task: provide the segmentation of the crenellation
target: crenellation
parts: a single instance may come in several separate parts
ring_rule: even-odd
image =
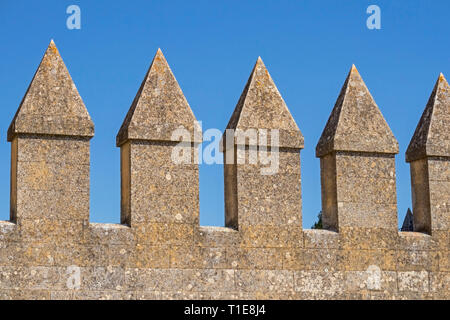
[[[304,139],[261,58],[258,58],[242,94],[229,122],[222,138],[222,150],[224,154],[225,202],[225,220],[226,226],[238,229],[242,236],[245,246],[280,246],[284,241],[288,241],[287,235],[297,238],[301,238],[302,221],[301,216],[301,191],[300,158],[299,154],[304,144]],[[262,169],[261,165],[265,164],[262,159],[269,153],[278,161],[276,170],[269,168]],[[286,210],[281,214],[278,209],[281,203]],[[270,149],[267,144],[270,136]],[[274,232],[274,237],[269,236]]]
[[[324,249],[335,249],[339,248],[339,233],[332,231],[324,229],[303,229],[304,246],[305,248]]]
[[[2,241],[2,243],[14,242],[19,241],[17,231],[18,231],[16,223],[8,221],[0,221],[0,241]]]
[[[322,204],[324,228],[344,233],[347,228],[397,229],[397,204],[395,166],[395,155],[398,151],[398,144],[355,66],[352,66],[350,71],[316,148],[316,156],[320,158],[321,164]]]
[[[411,173],[413,207],[414,227],[415,231],[431,234],[437,231],[449,229],[450,221],[449,215],[450,211],[450,189],[448,165],[450,158],[450,119],[449,115],[450,109],[450,88],[444,76],[440,74],[406,152],[406,161],[410,163]]]
[[[172,224],[174,233],[188,229],[199,223],[199,186],[198,167],[193,161],[196,156],[196,145],[201,142],[201,130],[162,52],[159,48],[117,135],[117,146],[121,148],[121,223],[133,226],[147,226],[159,234],[162,222]],[[183,153],[182,160],[192,160],[182,164],[175,163],[174,154]],[[178,140],[186,134],[189,139],[184,145],[180,146]],[[173,134],[179,129],[181,134]]]
[[[0,222],[0,299],[384,299],[450,299],[449,160],[448,85],[443,75],[439,77],[406,155],[411,168],[414,232],[398,232],[397,215],[395,159],[399,145],[355,67],[351,69],[316,148],[321,167],[323,230],[303,230],[300,155],[305,140],[262,61],[258,59],[230,120],[221,142],[221,150],[224,154],[225,227],[199,226],[199,193],[198,146],[202,141],[201,130],[162,52],[158,50],[117,135],[116,144],[121,150],[121,225],[89,222],[90,141],[94,133],[94,125],[52,40],[8,131],[8,139],[11,143],[11,220]]]

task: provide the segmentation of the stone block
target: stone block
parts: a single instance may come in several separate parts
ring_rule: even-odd
[[[241,291],[248,292],[282,292],[289,291],[293,289],[294,281],[294,275],[293,271],[285,270],[238,270],[235,272],[236,276],[236,284],[237,288]]]
[[[131,178],[132,182],[131,188],[132,192],[132,204],[135,200],[136,203],[151,195],[188,195],[192,197],[198,197],[198,170],[190,170],[158,168],[149,168],[144,171],[135,171],[132,166]]]
[[[145,222],[176,223],[198,224],[199,220],[199,200],[197,195],[189,195],[155,194],[146,192],[141,194],[141,197],[136,195],[136,197],[132,196],[132,224]]]
[[[21,219],[17,221],[21,236],[22,242],[56,243],[60,244],[65,243],[84,243],[86,239],[87,222],[83,220],[58,220],[36,219]]]
[[[90,165],[90,144],[89,140],[81,138],[57,137],[59,136],[44,137],[36,135],[34,136],[28,136],[25,138],[17,139],[18,151],[17,161],[22,162],[34,162],[57,163],[67,163],[79,165]]]
[[[251,226],[263,225],[278,226],[301,226],[301,198],[293,199],[280,200],[272,198],[255,198],[244,196],[239,199],[240,218],[239,222],[240,226],[248,225]],[[281,211],[280,208],[284,208]]]
[[[186,245],[193,244],[193,235],[194,225],[190,224],[178,223],[143,223],[132,226],[132,230],[136,244],[145,245]]]
[[[132,231],[130,227],[125,225],[117,224],[89,223],[88,237],[89,241],[88,242],[94,245],[97,244],[116,245],[127,244],[131,245],[134,244],[134,239]]]
[[[434,251],[412,250],[398,250],[397,253],[397,271],[420,271],[424,270],[429,271],[437,271],[439,267],[439,257],[438,252]]]
[[[398,238],[398,230],[393,230],[377,228],[363,228],[347,227],[343,227],[339,229],[340,239],[340,247],[343,249],[357,250],[372,249],[393,249],[397,248]]]
[[[380,154],[371,154],[352,152],[354,153],[337,153],[336,158],[336,175],[338,179],[347,177],[358,178],[362,178],[395,179],[395,160],[392,156]]]
[[[240,235],[238,231],[234,229],[230,228],[218,227],[211,227],[201,226],[196,228],[194,234],[194,244],[203,247],[232,247],[237,246],[240,242]]]
[[[364,228],[368,226],[372,228],[378,228],[396,230],[397,228],[397,209],[396,204],[377,204],[361,202],[338,202],[339,218],[339,228],[348,227],[355,227]]]
[[[37,162],[17,162],[17,180],[18,190],[22,191],[62,191],[85,192],[89,190],[89,165],[58,162],[48,162],[41,161]]]
[[[126,287],[125,278],[125,270],[120,267],[105,266],[107,267],[93,267],[81,268],[81,289],[88,291],[98,291],[107,290],[122,291]]]
[[[18,229],[16,224],[8,221],[0,221],[0,243],[14,242],[19,241],[19,234]]]
[[[17,205],[22,219],[43,219],[52,221],[57,220],[89,220],[89,192],[82,191],[46,190],[20,190],[17,195]]]
[[[277,248],[246,248],[238,247],[236,248],[227,248],[227,260],[229,264],[232,268],[239,269],[282,269],[283,263],[282,251]]]
[[[304,243],[304,247],[307,248],[317,249],[321,248],[326,249],[335,249],[339,247],[339,233],[327,230],[317,229],[305,229],[303,231]]]
[[[345,264],[350,263],[349,261],[344,258],[341,250],[331,249],[304,249],[304,270],[308,270],[325,271],[325,272],[343,270]]]
[[[364,271],[349,271],[345,272],[346,291],[353,292],[360,292],[372,297],[365,297],[369,299],[377,298],[382,299],[388,299],[391,293],[397,291],[397,273],[394,271],[381,271],[381,269],[374,268]]]
[[[265,175],[255,174],[255,172],[247,172],[238,170],[237,174],[238,192],[238,201],[242,201],[242,198],[251,199],[257,198],[258,199],[272,199],[280,201],[289,199],[292,200],[301,198],[301,179],[300,174],[293,174],[289,173],[285,174]]]
[[[344,269],[348,271],[357,271],[366,270],[374,266],[382,270],[387,271],[395,271],[397,263],[397,256],[395,250],[385,249],[354,250],[349,249],[342,251],[342,259],[344,262]]]
[[[246,247],[279,247],[277,248],[286,247],[303,247],[303,241],[302,237],[303,235],[300,227],[296,226],[292,227],[293,226],[242,226],[239,231],[241,235],[241,246]]]
[[[429,272],[422,270],[424,271],[402,271],[397,273],[398,277],[398,290],[401,292],[405,291],[406,292],[414,292],[425,293],[429,292]]]
[[[343,272],[319,271],[295,271],[294,274],[294,287],[296,291],[301,292],[310,293],[313,295],[317,295],[321,294],[325,295],[329,295],[333,297],[345,293],[345,275]]]
[[[444,295],[444,294],[448,295],[450,291],[450,273],[448,272],[431,272],[430,275],[430,291],[434,293],[434,292],[438,292]]]

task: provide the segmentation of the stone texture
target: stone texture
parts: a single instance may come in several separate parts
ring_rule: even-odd
[[[280,130],[280,138],[279,147],[285,147],[297,149],[302,149],[304,145],[304,141],[303,137],[270,75],[261,58],[259,56],[254,67],[227,126],[227,129],[238,129],[244,132],[248,129],[276,129]],[[224,139],[227,139],[225,131]],[[237,131],[234,138],[239,134]]]
[[[398,291],[414,292],[418,292],[425,293],[429,291],[429,275],[427,271],[409,271],[405,272],[398,272]]]
[[[304,141],[303,137],[263,62],[259,57],[228,124],[222,139],[222,147],[224,152],[225,202],[225,225],[234,228],[244,228],[248,231],[258,229],[252,228],[258,226],[270,228],[278,226],[282,229],[286,226],[296,226],[300,231],[302,222],[301,217],[301,186],[299,150],[303,148]],[[266,129],[269,145],[268,152],[276,153],[278,162],[275,169],[268,174],[263,174],[261,168],[265,166],[258,154],[252,163],[253,151],[261,152],[261,147],[268,147],[259,138],[255,141],[241,138],[251,129]],[[272,143],[272,130],[279,130],[279,144]],[[256,235],[253,231],[243,232],[244,236]],[[228,162],[228,154],[233,154],[233,163]],[[280,205],[287,209],[283,213],[278,210]],[[231,145],[226,139],[231,139]],[[235,130],[230,135],[230,130]]]
[[[450,223],[449,215],[450,209],[450,173],[449,169],[450,157],[450,88],[444,76],[440,74],[414,134],[406,152],[406,161],[410,163],[412,188],[414,231],[430,233],[448,230]]]
[[[333,249],[339,247],[339,234],[328,230],[314,229],[312,230],[304,230],[303,234],[304,236],[304,248],[328,248]]]
[[[426,156],[440,156],[449,157],[450,153],[450,88],[448,83],[443,74],[441,73],[438,78],[421,118],[419,122],[406,152],[406,160],[409,162],[420,159]]]
[[[11,143],[11,220],[17,224],[21,242],[28,243],[65,243],[70,242],[81,243],[85,241],[85,233],[89,220],[89,180],[90,148],[89,141],[94,133],[94,125],[53,41],[49,46],[20,105],[8,130],[8,139]]]
[[[132,140],[173,141],[172,132],[181,126],[187,130],[192,134],[192,142],[202,142],[201,137],[194,137],[194,130],[196,123],[196,119],[173,74],[161,50],[159,48],[131,106],[117,135],[117,146],[122,145],[125,141]]]
[[[356,227],[396,229],[397,224],[395,160],[394,156],[398,151],[398,143],[354,65],[350,71],[316,148],[316,156],[321,158],[321,171],[323,222],[324,228],[336,231],[343,227],[351,226]]]
[[[322,157],[331,152],[336,151],[347,151],[394,154],[398,153],[398,143],[391,131],[373,98],[370,93],[355,66],[353,65],[344,84],[316,148],[316,153],[317,157]]]
[[[81,98],[55,45],[52,39],[33,78],[8,130],[8,141],[12,141],[15,136],[19,134],[41,134],[54,135],[92,137],[94,133],[94,126]]]
[[[198,167],[195,162],[196,143],[202,143],[201,131],[191,110],[162,52],[158,49],[151,65],[131,106],[117,135],[117,144],[121,149],[121,222],[128,225],[152,222],[186,223],[197,224],[199,213],[199,194]],[[178,138],[171,135],[178,128],[183,128],[191,135],[182,149],[190,158],[189,163],[175,164],[171,156],[175,147],[179,148]]]
[[[159,51],[125,123],[124,135],[118,134],[122,167],[122,224],[89,223],[89,131],[89,126],[80,128],[77,118],[68,120],[74,127],[55,130],[59,120],[43,129],[38,120],[26,128],[14,125],[12,134],[11,197],[11,221],[0,221],[0,299],[62,299],[66,300],[173,299],[449,299],[450,269],[449,191],[448,156],[427,156],[412,161],[413,187],[417,190],[414,209],[415,225],[429,226],[432,232],[398,232],[395,193],[395,165],[393,156],[396,146],[383,125],[366,90],[353,69],[344,92],[341,114],[352,118],[355,108],[365,108],[375,119],[375,132],[364,136],[357,150],[335,150],[322,156],[321,163],[324,204],[324,224],[329,230],[303,230],[301,220],[301,186],[299,149],[303,146],[303,139],[262,62],[258,61],[230,124],[240,127],[279,128],[288,134],[281,138],[282,147],[277,151],[281,165],[275,175],[260,175],[263,164],[243,163],[225,166],[226,187],[233,195],[237,211],[227,214],[227,223],[235,228],[198,226],[198,169],[196,164],[174,164],[170,158],[177,141],[168,140],[167,130],[190,119],[192,114],[162,55]],[[15,119],[32,110],[50,114],[66,104],[67,110],[75,110],[75,99],[67,84],[67,77],[51,45]],[[42,80],[53,60],[61,73],[64,90],[53,87],[55,82]],[[252,146],[234,144],[232,151],[248,158]],[[191,142],[183,146],[189,155],[196,154]],[[379,138],[380,148],[374,146],[373,137]],[[63,99],[56,93],[60,90],[69,96]],[[430,214],[419,214],[420,207]],[[431,120],[439,123],[441,115]]]

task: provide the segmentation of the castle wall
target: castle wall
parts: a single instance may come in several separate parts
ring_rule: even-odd
[[[194,137],[180,149],[195,160],[196,147],[202,140],[195,126],[195,118],[162,53],[158,51],[117,136],[117,146],[121,148],[121,224],[89,223],[90,141],[94,134],[93,124],[85,107],[55,46],[52,41],[8,131],[8,139],[11,143],[11,220],[0,222],[0,299],[450,299],[449,127],[450,89],[444,77],[440,76],[407,152],[407,159],[410,163],[413,195],[414,232],[398,232],[397,227],[395,156],[398,151],[398,144],[357,70],[352,67],[316,149],[321,162],[323,230],[302,229],[300,153],[304,139],[261,59],[256,64],[227,128],[235,130],[236,135],[225,134],[223,138],[224,156],[244,157],[244,162],[225,163],[226,227],[199,227],[198,165],[192,163],[174,164],[172,155],[180,140],[171,133],[181,126]],[[240,140],[239,133],[250,129],[267,130],[273,142],[269,150],[280,160],[276,172],[260,174],[265,165],[251,162],[251,151],[265,149],[262,140]]]

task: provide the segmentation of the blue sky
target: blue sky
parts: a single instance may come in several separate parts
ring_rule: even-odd
[[[0,0],[0,153],[0,219],[9,220],[10,147],[6,140],[7,129],[50,40],[54,39],[96,126],[95,136],[91,141],[91,222],[120,222],[120,184],[119,149],[115,147],[115,136],[158,47],[162,49],[197,119],[203,121],[203,128],[225,128],[257,57],[261,56],[305,138],[305,148],[302,152],[303,225],[310,228],[321,208],[319,160],[315,156],[315,147],[352,63],[356,65],[399,143],[401,152],[396,156],[399,223],[411,205],[409,168],[404,159],[404,153],[440,71],[450,78],[449,1],[360,1],[90,1],[44,1]],[[220,165],[201,165],[200,172],[201,225],[224,225],[223,169]],[[66,26],[66,8],[73,3],[81,7],[81,30],[69,30]],[[366,26],[367,6],[377,4],[381,10],[381,30],[369,30]]]

